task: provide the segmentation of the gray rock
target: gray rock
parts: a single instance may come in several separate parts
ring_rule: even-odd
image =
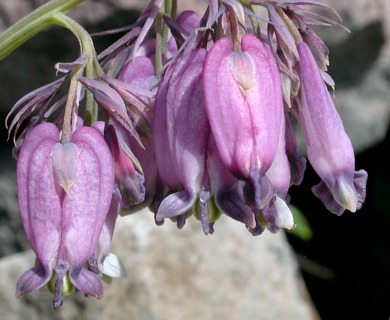
[[[19,251],[28,249],[29,245],[26,239],[25,235],[19,215],[19,211],[17,203],[16,186],[16,180],[15,175],[16,165],[14,159],[11,158],[11,154],[9,150],[5,148],[0,148],[0,157],[1,161],[0,172],[0,257]]]
[[[252,237],[241,224],[223,217],[217,222],[214,235],[205,236],[198,221],[190,218],[182,230],[178,230],[174,224],[168,221],[162,227],[155,227],[151,213],[145,211],[126,217],[119,217],[111,251],[121,257],[128,276],[112,280],[111,284],[105,286],[105,296],[101,302],[91,298],[85,298],[79,293],[66,298],[62,307],[58,311],[51,310],[51,296],[45,290],[29,294],[17,301],[14,297],[15,283],[22,272],[33,265],[34,257],[30,251],[0,259],[0,307],[3,319],[132,319],[137,320],[194,319],[265,320],[318,319],[309,299],[297,267],[296,258],[289,246],[283,233],[276,234],[266,233],[256,238]]]
[[[390,17],[386,13],[390,11],[390,2],[386,0],[373,1],[369,0],[357,0],[352,2],[347,0],[334,1],[326,0],[324,2],[336,8],[342,17],[343,23],[352,33],[348,33],[336,27],[322,28],[319,31],[323,38],[330,48],[330,65],[329,72],[333,77],[336,83],[335,103],[344,122],[347,131],[357,152],[361,151],[383,140],[389,128],[390,114]]]

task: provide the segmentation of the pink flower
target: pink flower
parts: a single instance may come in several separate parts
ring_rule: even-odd
[[[203,65],[207,52],[203,49],[199,49],[178,59],[166,76],[156,97],[154,126],[156,159],[159,174],[170,189],[172,193],[163,200],[156,214],[156,220],[161,221],[166,218],[176,217],[185,214],[191,210],[200,192],[204,173],[204,164],[209,134],[209,127],[203,101],[202,78]],[[208,224],[205,221],[204,226]]]
[[[69,286],[73,285],[82,292],[100,299],[103,295],[103,286],[98,276],[84,268],[84,264],[93,256],[111,201],[114,184],[114,169],[112,157],[101,133],[94,128],[82,127],[75,130],[69,143],[60,143],[60,134],[55,124],[43,123],[31,130],[27,135],[21,148],[17,164],[17,177],[18,199],[21,217],[28,240],[36,255],[36,266],[22,274],[17,284],[16,297],[20,297],[45,285],[53,278],[54,282],[54,293],[53,306],[57,309],[62,303],[62,294],[70,291]]]
[[[241,179],[250,181],[254,189],[256,210],[261,209],[265,204],[261,203],[261,180],[270,166],[275,156],[278,145],[283,110],[281,81],[280,76],[276,63],[269,47],[253,35],[246,35],[242,38],[240,51],[233,51],[233,42],[228,38],[222,38],[215,43],[208,54],[204,67],[203,82],[206,109],[218,151],[225,166],[235,175]]]

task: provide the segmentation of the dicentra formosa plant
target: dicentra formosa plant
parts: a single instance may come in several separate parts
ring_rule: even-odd
[[[62,304],[62,297],[74,289],[99,299],[103,296],[102,278],[124,275],[120,259],[108,252],[118,215],[128,214],[149,206],[158,225],[170,218],[181,229],[192,214],[200,221],[205,234],[213,234],[215,225],[222,214],[241,222],[255,236],[266,230],[294,229],[295,223],[290,208],[289,188],[302,182],[307,158],[298,154],[294,125],[302,127],[309,162],[322,180],[312,190],[330,212],[340,215],[346,210],[353,212],[360,209],[365,199],[367,174],[364,170],[356,171],[353,148],[327,86],[334,87],[333,79],[326,73],[329,60],[327,47],[311,26],[332,25],[341,27],[339,14],[329,6],[317,1],[209,0],[206,12],[178,11],[180,0],[150,0],[133,25],[116,30],[125,34],[100,53],[96,53],[92,38],[82,26],[65,14],[68,10],[78,5],[83,0],[54,0],[35,10],[0,36],[0,60],[35,34],[54,24],[70,30],[78,39],[81,55],[72,63],[57,63],[55,68],[61,75],[57,80],[27,94],[14,105],[5,122],[15,141],[14,154],[17,160],[17,188],[21,219],[29,242],[36,255],[36,264],[19,278],[16,293],[17,298],[47,285],[54,294],[53,304],[56,309]],[[337,21],[321,15],[314,8],[329,9]],[[259,9],[265,10],[266,15],[259,16]]]

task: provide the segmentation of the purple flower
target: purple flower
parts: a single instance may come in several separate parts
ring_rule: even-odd
[[[277,150],[283,111],[281,81],[279,72],[274,58],[268,46],[252,35],[245,35],[241,42],[241,51],[233,51],[233,42],[228,38],[222,38],[215,43],[208,54],[204,68],[203,81],[206,109],[218,151],[225,166],[235,175],[240,178],[251,182],[255,191],[255,205],[257,210],[266,204],[262,203],[261,180],[270,166],[275,156]]]
[[[317,63],[308,45],[302,41],[298,46],[300,60],[297,67],[301,82],[299,94],[297,101],[298,105],[299,120],[302,127],[307,148],[308,158],[314,169],[321,178],[321,183],[313,187],[313,193],[322,200],[328,210],[338,215],[342,214],[345,209],[354,212],[360,208],[365,199],[367,174],[364,170],[355,171],[355,162],[354,151],[350,140],[345,130],[341,119],[337,112],[330,94],[323,80]]]
[[[62,303],[62,295],[72,291],[67,287],[70,283],[85,294],[101,299],[103,294],[103,286],[98,276],[84,268],[84,264],[93,256],[111,201],[114,184],[114,174],[112,156],[99,130],[88,127],[79,127],[73,134],[70,143],[60,143],[60,133],[54,124],[44,123],[37,126],[28,133],[19,154],[17,169],[18,200],[22,222],[29,242],[36,255],[36,266],[22,274],[17,284],[16,297],[20,297],[45,285],[52,279],[54,283],[54,293],[53,306],[57,309]]]
[[[207,143],[209,136],[209,127],[203,101],[202,78],[203,65],[206,55],[206,49],[197,49],[177,60],[156,97],[154,126],[155,136],[155,145],[157,166],[161,176],[172,192],[161,203],[156,214],[156,220],[161,221],[166,218],[170,218],[183,215],[192,210],[201,188],[204,172],[205,153],[207,149]],[[205,228],[208,222],[202,221]],[[166,153],[170,154],[166,159]]]

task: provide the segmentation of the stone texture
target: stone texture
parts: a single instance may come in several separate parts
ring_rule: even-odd
[[[257,320],[262,319],[297,319],[301,320],[318,319],[309,300],[296,263],[295,256],[288,244],[283,233],[273,234],[267,232],[259,237],[254,238],[237,222],[222,218],[216,226],[215,234],[208,236],[204,235],[198,222],[191,218],[182,230],[178,230],[174,224],[168,221],[162,227],[155,227],[151,212],[141,212],[127,217],[121,217],[117,224],[112,251],[121,257],[127,272],[127,277],[114,279],[110,285],[106,285],[104,300],[100,302],[92,298],[85,298],[78,294],[65,298],[64,305],[57,311],[51,310],[51,295],[44,290],[27,295],[19,301],[14,298],[15,284],[21,273],[32,266],[35,257],[30,251],[5,257],[0,262],[0,306],[3,318],[8,320],[19,319],[132,319],[136,320],[201,319]]]
[[[352,33],[348,33],[336,27],[319,29],[320,33],[330,48],[330,65],[329,72],[333,77],[336,83],[335,103],[343,120],[347,131],[357,152],[361,151],[383,139],[388,131],[390,116],[390,91],[388,90],[390,82],[390,16],[386,13],[390,12],[390,2],[386,0],[373,1],[369,0],[357,0],[352,2],[347,0],[333,1],[332,0],[321,1],[335,7],[343,19],[343,23]]]
[[[19,215],[19,212],[17,203],[15,174],[16,166],[15,162],[7,148],[0,148],[0,157],[1,161],[0,170],[0,257],[19,251],[28,249],[29,245],[26,239],[25,235]]]
[[[168,221],[161,227],[155,226],[151,213],[146,211],[119,218],[113,241],[112,252],[121,257],[128,275],[119,279],[114,279],[110,285],[106,285],[103,301],[83,297],[80,293],[65,298],[63,307],[55,311],[51,306],[52,297],[45,289],[28,295],[19,300],[14,297],[16,283],[20,275],[34,265],[34,253],[29,250],[19,253],[9,254],[29,247],[18,214],[15,180],[15,163],[6,149],[0,153],[2,161],[0,173],[0,208],[2,212],[0,228],[0,254],[5,257],[0,259],[0,319],[15,320],[24,319],[35,320],[81,320],[130,319],[134,320],[197,319],[261,320],[286,319],[309,320],[318,318],[307,293],[298,268],[295,255],[282,232],[275,235],[267,232],[259,237],[252,237],[245,229],[243,225],[223,217],[216,225],[214,235],[205,236],[198,221],[191,218],[182,230],[178,230],[174,224]]]

